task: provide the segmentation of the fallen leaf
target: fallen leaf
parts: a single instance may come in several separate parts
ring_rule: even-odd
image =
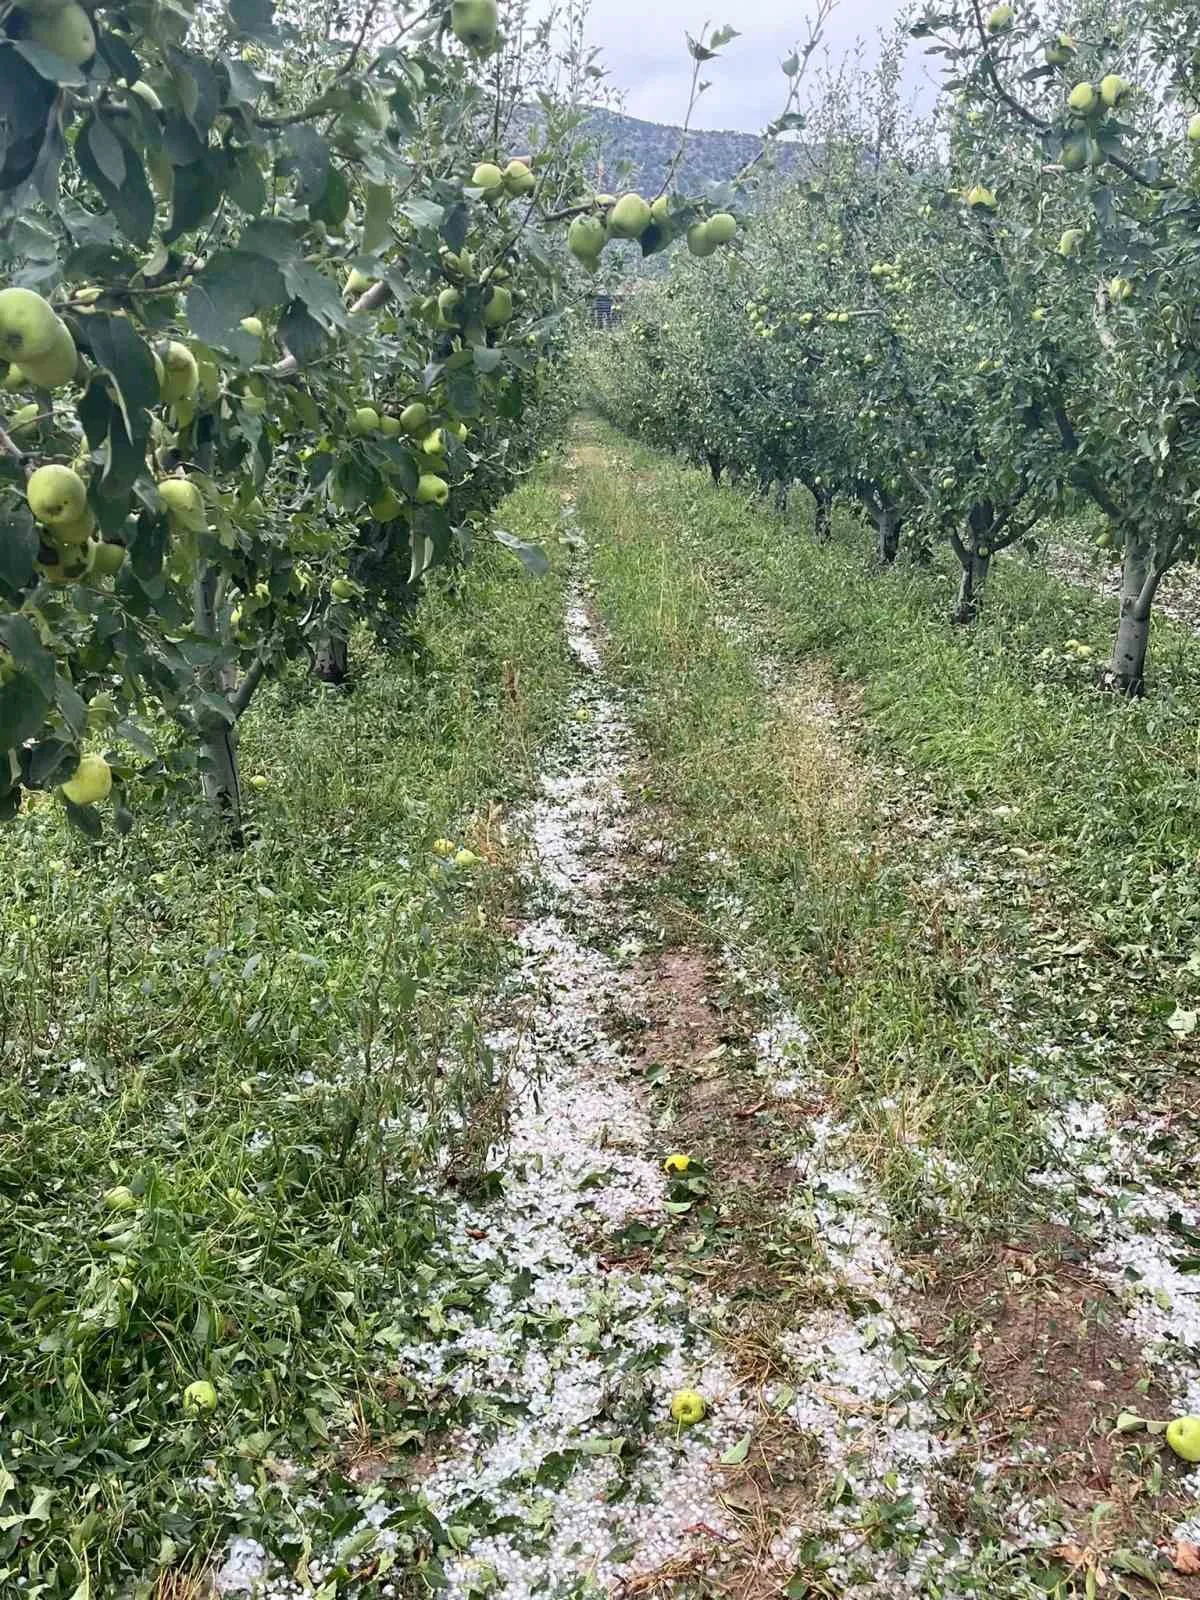
[[[1087,1548],[1074,1543],[1065,1543],[1053,1548],[1051,1553],[1066,1562],[1073,1567],[1081,1567],[1087,1564],[1090,1554]]]
[[[1174,1570],[1179,1573],[1192,1575],[1200,1573],[1200,1546],[1187,1541],[1180,1540],[1168,1548],[1169,1559]]]

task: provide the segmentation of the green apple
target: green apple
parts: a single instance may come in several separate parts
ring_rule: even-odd
[[[1072,35],[1065,33],[1060,33],[1057,38],[1044,48],[1044,58],[1047,64],[1055,66],[1062,66],[1067,64],[1075,54],[1076,48],[1076,41]]]
[[[91,60],[96,51],[96,38],[90,15],[74,0],[52,14],[34,16],[30,18],[29,37],[33,42],[51,51],[72,66],[78,67]]]
[[[1196,114],[1191,117],[1188,124],[1187,133],[1187,138],[1190,143],[1194,145],[1200,145],[1200,114]]]
[[[422,473],[419,478],[415,497],[418,503],[425,504],[431,503],[440,506],[444,505],[449,497],[449,487],[445,480],[433,473]]]
[[[383,523],[393,520],[405,509],[405,502],[398,497],[393,490],[389,487],[370,504],[370,511],[373,518],[377,521]]]
[[[1009,4],[1000,4],[993,9],[987,20],[987,30],[993,34],[998,34],[1011,28],[1013,20],[1013,7]]]
[[[1085,81],[1075,85],[1068,97],[1068,105],[1071,110],[1081,115],[1087,115],[1095,108],[1097,101],[1097,94],[1094,84]]]
[[[186,477],[170,476],[158,481],[157,488],[172,520],[188,531],[197,532],[203,531],[207,524],[206,512],[203,497],[198,487]]]
[[[199,370],[195,357],[187,346],[177,341],[170,341],[161,352],[164,375],[160,388],[160,398],[163,404],[176,404],[183,400],[194,399],[199,389]]]
[[[1108,291],[1111,301],[1118,304],[1126,301],[1133,295],[1133,285],[1130,280],[1122,276],[1115,276],[1109,281]]]
[[[500,167],[490,162],[481,162],[474,168],[470,182],[472,187],[480,189],[489,195],[504,188],[504,175]]]
[[[351,269],[346,279],[345,288],[345,293],[356,298],[366,292],[372,285],[372,279],[358,269]]]
[[[389,438],[398,436],[402,430],[402,424],[400,418],[394,415],[385,413],[380,415],[380,431],[384,436]]]
[[[36,387],[48,389],[57,388],[71,381],[76,375],[79,365],[79,359],[72,336],[66,324],[56,317],[55,340],[48,351],[37,357],[25,356],[21,370]]]
[[[1060,238],[1057,252],[1064,257],[1071,257],[1078,253],[1086,237],[1085,229],[1071,228],[1064,231]]]
[[[607,241],[607,234],[603,221],[595,215],[584,215],[574,217],[568,230],[567,243],[569,252],[586,265],[594,264],[598,259]]]
[[[356,587],[352,581],[342,576],[333,580],[330,586],[330,592],[334,598],[343,601],[353,598],[356,592]]]
[[[126,546],[105,541],[95,541],[92,552],[92,571],[101,576],[114,576],[121,570],[126,558]]]
[[[1098,148],[1085,129],[1074,129],[1068,133],[1063,143],[1061,162],[1065,170],[1073,172],[1083,171],[1094,163],[1098,155]]]
[[[14,434],[23,431],[32,425],[41,413],[39,404],[34,401],[18,408],[12,415],[8,423],[9,432]]]
[[[672,1398],[670,1407],[672,1419],[681,1426],[691,1426],[701,1421],[706,1414],[707,1406],[703,1397],[697,1390],[683,1389],[675,1392]]]
[[[83,513],[77,518],[53,528],[52,533],[53,542],[58,546],[86,546],[95,531],[95,518],[90,507],[85,506]]]
[[[717,246],[725,245],[733,238],[737,230],[737,222],[734,216],[727,212],[718,212],[709,217],[706,225],[709,236]]]
[[[59,320],[50,305],[41,295],[24,288],[12,287],[0,291],[0,355],[10,361],[23,361],[48,354],[56,341]]]
[[[1099,88],[1101,101],[1106,108],[1113,109],[1123,104],[1132,92],[1132,86],[1122,76],[1115,74],[1108,74],[1101,81]]]
[[[240,320],[240,326],[242,330],[254,337],[261,339],[264,335],[264,326],[260,318],[256,316],[246,316]]]
[[[183,1409],[188,1415],[195,1416],[211,1413],[216,1409],[218,1399],[216,1389],[212,1383],[204,1380],[197,1380],[187,1385],[183,1393]]]
[[[399,420],[403,430],[411,435],[415,435],[419,433],[427,426],[430,414],[427,406],[421,402],[412,402],[402,410]]]
[[[433,456],[442,456],[445,452],[445,442],[443,429],[437,428],[432,430],[421,439],[421,449],[425,454]]]
[[[1200,1416],[1189,1415],[1172,1419],[1167,1425],[1165,1435],[1168,1445],[1180,1458],[1191,1463],[1200,1462]]]
[[[84,514],[86,507],[86,488],[77,474],[69,467],[58,464],[49,464],[36,469],[29,479],[26,488],[26,498],[35,518],[47,527],[54,528],[76,523]]]
[[[972,208],[990,211],[996,211],[998,203],[995,194],[987,187],[980,185],[976,185],[966,195],[967,204]]]
[[[461,320],[461,315],[458,311],[462,298],[461,292],[456,287],[446,287],[437,296],[438,325],[444,328],[457,327]]]
[[[536,178],[527,163],[519,159],[514,159],[509,161],[504,170],[503,177],[505,189],[514,197],[522,197],[531,193],[536,187]]]
[[[707,222],[699,221],[689,226],[686,237],[687,247],[690,253],[696,257],[703,258],[711,255],[717,247],[709,232]]]
[[[456,38],[473,50],[482,54],[489,53],[496,45],[499,23],[498,7],[495,0],[452,0],[451,11],[451,29]]]
[[[612,237],[627,239],[638,239],[651,222],[651,208],[642,196],[631,192],[622,196],[611,209],[607,219],[608,231]]]
[[[82,757],[76,771],[60,788],[66,799],[79,806],[88,806],[106,799],[111,792],[113,782],[111,769],[104,757],[96,754],[87,754]],[[110,1207],[110,1209],[127,1209],[124,1207]]]
[[[102,1203],[105,1209],[117,1213],[133,1211],[137,1205],[137,1198],[129,1187],[122,1185],[108,1189],[102,1197]]]
[[[511,292],[507,287],[500,285],[492,290],[483,311],[483,320],[486,327],[498,327],[509,321],[513,313],[513,301]]]
[[[373,406],[361,406],[356,409],[352,415],[350,422],[351,432],[356,435],[360,436],[380,430],[380,417],[378,411]]]

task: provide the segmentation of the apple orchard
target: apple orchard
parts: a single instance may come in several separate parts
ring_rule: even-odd
[[[1069,26],[1050,26],[1032,5],[985,7],[964,0],[929,7],[912,31],[947,81],[933,117],[907,111],[898,68],[906,41],[895,41],[877,72],[821,99],[804,134],[811,161],[801,180],[767,203],[728,273],[681,272],[630,316],[618,336],[595,355],[596,383],[607,411],[622,425],[763,488],[804,483],[813,494],[819,537],[836,501],[864,513],[877,530],[877,560],[889,564],[905,542],[916,557],[948,544],[961,572],[955,615],[965,623],[976,613],[994,556],[1057,516],[1078,522],[1121,569],[1120,614],[1105,682],[1124,693],[1142,692],[1153,602],[1164,575],[1200,548],[1200,352],[1200,14],[1191,4],[1086,5]]]
[[[0,51],[0,358],[0,813],[13,818],[28,790],[59,790],[74,823],[95,835],[108,797],[123,828],[135,797],[193,773],[236,837],[242,823],[236,728],[262,682],[307,659],[330,681],[345,677],[348,633],[360,621],[386,635],[432,569],[461,560],[507,491],[560,430],[570,405],[561,360],[573,291],[563,270],[569,254],[592,271],[609,238],[638,239],[648,253],[682,233],[698,255],[733,237],[734,218],[681,196],[593,196],[583,183],[576,102],[581,61],[553,57],[544,37],[502,36],[494,0],[464,0],[400,14],[387,27],[370,4],[346,20],[342,39],[258,0],[211,8],[165,3],[89,11],[72,0],[37,0],[7,9]],[[515,110],[536,93],[542,110],[538,148],[513,154],[498,143]],[[498,532],[519,558],[536,567],[539,553]]]

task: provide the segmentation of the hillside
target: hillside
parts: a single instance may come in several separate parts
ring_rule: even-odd
[[[679,146],[680,128],[656,123],[597,107],[588,115],[587,131],[597,147],[596,173],[598,181],[616,186],[628,179],[628,185],[652,194],[662,188]],[[728,181],[763,149],[759,135],[733,131],[694,130],[687,134],[678,176],[678,186],[688,192],[702,190],[705,184]],[[778,164],[788,171],[795,167],[804,147],[793,144],[779,146]]]

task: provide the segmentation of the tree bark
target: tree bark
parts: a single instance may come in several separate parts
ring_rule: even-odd
[[[952,622],[961,625],[966,625],[974,621],[978,613],[990,567],[991,554],[982,555],[973,547],[965,547],[960,558],[962,570],[955,606],[952,612]]]
[[[884,504],[875,509],[874,514],[877,530],[877,556],[881,565],[888,566],[894,564],[898,553],[903,519],[894,507]]]
[[[954,623],[964,625],[971,623],[978,614],[993,552],[992,538],[997,529],[997,516],[995,506],[988,502],[981,502],[972,506],[969,513],[966,539],[954,534],[951,541],[962,568],[957,600],[951,615]]]
[[[235,714],[231,705],[229,721],[214,712],[205,711],[199,720],[201,753],[204,763],[201,776],[204,797],[227,825],[231,843],[239,849],[244,842],[242,804]],[[194,623],[197,634],[210,640],[217,637],[216,617],[219,576],[215,568],[206,566],[197,578],[194,589]],[[202,688],[227,702],[231,686],[223,672],[203,671],[200,676]]]
[[[240,849],[244,842],[241,790],[236,726],[215,717],[201,727],[201,747],[205,764],[202,774],[202,788],[206,799],[227,825],[231,844]]]
[[[1154,566],[1152,540],[1129,529],[1126,534],[1118,626],[1108,670],[1105,679],[1105,686],[1129,697],[1140,697],[1145,691],[1145,665],[1148,648],[1153,600],[1162,574]]]
[[[348,642],[344,636],[328,635],[321,643],[316,655],[313,668],[315,676],[322,682],[337,687],[344,686],[348,675]]]
[[[832,510],[833,496],[824,485],[814,485],[810,483],[806,485],[814,500],[814,513],[813,532],[815,543],[824,544],[830,539],[832,530]]]

